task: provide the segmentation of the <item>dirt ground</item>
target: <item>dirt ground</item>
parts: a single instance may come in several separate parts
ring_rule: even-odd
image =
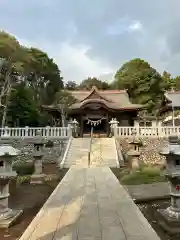
[[[60,172],[58,172],[56,166],[52,164],[49,165],[49,164],[44,167],[44,172],[47,174],[57,174],[59,178],[58,180],[52,180],[40,185],[24,184],[18,187],[13,192],[10,196],[9,201],[9,207],[15,209],[21,209],[23,210],[23,214],[19,220],[15,225],[8,229],[0,229],[0,240],[18,240],[21,236],[29,224],[33,219],[43,205],[57,185],[61,179],[62,179],[66,172],[65,170]]]

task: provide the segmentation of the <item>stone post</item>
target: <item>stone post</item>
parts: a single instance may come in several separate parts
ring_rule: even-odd
[[[118,120],[117,122],[116,118],[113,119],[109,122],[112,136],[117,137],[118,133],[117,130],[118,124]]]
[[[77,137],[78,133],[78,123],[76,119],[75,119],[71,122],[72,128],[72,133],[73,137]]]
[[[170,206],[166,209],[158,209],[158,220],[160,224],[164,229],[170,233],[180,233],[180,148],[179,141],[177,136],[172,136],[170,137],[169,138],[169,145],[164,147],[159,151],[160,155],[162,155],[166,157],[166,163],[167,161],[165,175],[167,178],[169,183],[170,189],[170,193],[171,201]]]
[[[130,151],[128,152],[129,160],[129,165],[132,171],[136,170],[135,171],[139,169],[139,159],[140,153],[139,148],[141,144],[140,140],[136,137],[136,130],[134,129],[133,128],[132,133],[133,139],[129,143],[131,147]]]
[[[7,228],[14,224],[18,217],[22,214],[22,210],[13,210],[9,208],[8,199],[10,195],[9,192],[9,184],[12,179],[16,177],[16,175],[17,175],[15,171],[12,171],[12,164],[13,158],[19,155],[20,151],[14,148],[9,144],[10,140],[8,137],[3,138],[3,136],[0,140],[1,144],[0,149],[0,227],[3,228]]]
[[[71,120],[68,124],[68,137],[71,137],[72,135],[72,124]]]
[[[33,159],[34,157],[34,166],[35,170],[32,176],[31,177],[31,183],[39,183],[39,184],[43,183],[43,180],[45,176],[45,174],[43,174],[42,167],[42,159],[44,155],[43,150],[44,145],[46,142],[46,141],[41,135],[39,131],[37,131],[35,139],[33,140],[34,148]]]

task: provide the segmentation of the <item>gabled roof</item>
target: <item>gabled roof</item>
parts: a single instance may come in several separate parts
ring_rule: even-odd
[[[118,110],[125,109],[130,110],[143,108],[143,105],[137,104],[132,104],[130,101],[128,94],[126,90],[107,90],[101,91],[103,90],[99,90],[95,87],[92,87],[92,90],[90,91],[83,91],[85,90],[79,91],[70,91],[70,92],[77,101],[76,103],[71,106],[71,109],[74,109],[83,108],[86,104],[91,103],[100,103],[104,105],[108,108]]]

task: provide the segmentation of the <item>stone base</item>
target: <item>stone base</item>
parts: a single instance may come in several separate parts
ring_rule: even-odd
[[[44,178],[47,176],[44,174],[34,174],[31,176],[31,180],[30,183],[33,184],[40,184],[44,183]]]
[[[22,215],[23,211],[24,210],[12,210],[10,209],[9,211],[0,217],[0,228],[8,228],[10,227],[17,222],[20,216]]]
[[[157,212],[158,223],[160,224],[162,228],[170,234],[179,234],[180,232],[180,213],[177,213],[177,215],[174,211],[174,214],[169,208],[167,209],[159,209]]]

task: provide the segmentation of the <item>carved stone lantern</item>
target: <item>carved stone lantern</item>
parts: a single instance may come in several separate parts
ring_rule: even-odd
[[[31,183],[42,183],[44,178],[45,174],[43,174],[42,167],[42,159],[44,155],[43,150],[44,145],[47,141],[42,137],[40,132],[38,131],[37,131],[35,139],[33,139],[34,149],[35,150],[33,154],[34,162],[34,166],[35,170],[32,176],[31,177]]]
[[[3,136],[0,140],[1,143],[0,148],[0,227],[3,228],[7,228],[11,226],[17,219],[22,213],[22,210],[13,210],[8,207],[8,199],[10,195],[9,192],[9,184],[12,179],[16,177],[16,175],[17,175],[15,171],[12,171],[12,164],[13,158],[20,154],[20,151],[12,147],[9,142],[8,136]]]
[[[129,143],[131,147],[132,148],[128,151],[129,161],[130,168],[133,170],[135,170],[139,169],[139,159],[140,153],[139,149],[140,151],[141,142],[136,136],[136,130],[132,130],[132,134],[133,138]]]
[[[180,148],[179,141],[177,136],[173,136],[169,137],[169,145],[161,149],[159,153],[164,156],[166,157],[166,163],[167,161],[165,176],[167,177],[170,187],[170,193],[171,201],[170,206],[166,209],[160,209],[158,210],[159,222],[163,228],[167,231],[171,233],[180,233]]]

